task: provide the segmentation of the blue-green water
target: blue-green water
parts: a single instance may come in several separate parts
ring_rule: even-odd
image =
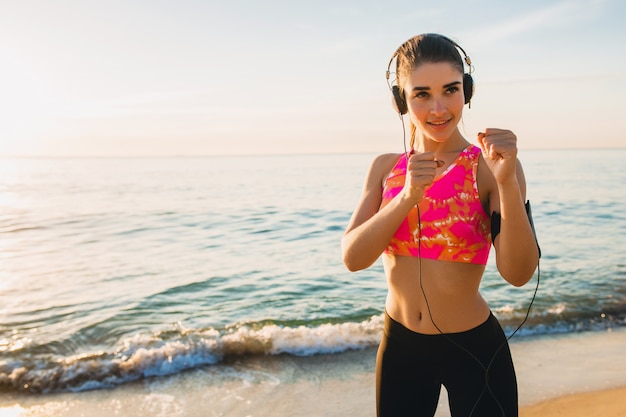
[[[373,154],[244,157],[79,159],[0,159],[0,390],[39,392],[90,389],[111,386],[142,377],[168,375],[199,366],[211,366],[233,357],[281,353],[300,355],[337,352],[375,345],[379,342],[386,287],[380,263],[363,272],[349,273],[341,263],[340,238],[361,192],[362,182]],[[626,325],[626,150],[528,151],[521,152],[542,253],[541,284],[528,321],[518,336],[597,329]],[[509,333],[522,321],[535,288],[536,277],[522,289],[508,286],[498,275],[491,257],[481,291]]]

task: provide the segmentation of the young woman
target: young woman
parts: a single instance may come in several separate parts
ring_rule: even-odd
[[[344,263],[351,272],[368,268],[382,255],[388,288],[385,310],[385,329],[377,357],[377,411],[379,417],[434,416],[442,384],[446,387],[452,416],[517,416],[517,388],[515,372],[506,338],[501,327],[478,290],[493,239],[497,268],[504,279],[514,286],[522,286],[530,280],[538,263],[539,253],[525,200],[526,185],[522,167],[517,158],[516,136],[509,130],[489,128],[478,134],[477,147],[463,137],[458,128],[464,105],[469,102],[473,90],[471,75],[464,74],[463,53],[467,66],[472,64],[461,48],[449,38],[435,34],[425,34],[408,39],[392,56],[396,63],[394,95],[396,111],[407,115],[411,129],[410,150],[406,153],[381,155],[374,159],[367,175],[361,197],[342,240]]]

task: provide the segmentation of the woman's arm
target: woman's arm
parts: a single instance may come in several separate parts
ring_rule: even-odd
[[[494,245],[496,249],[496,264],[501,275],[512,285],[521,286],[527,283],[531,278],[537,266],[539,255],[539,251],[534,233],[525,206],[526,187],[524,174],[521,165],[517,160],[516,176],[509,182],[497,184],[499,199],[500,217],[500,232],[495,239]]]
[[[483,151],[483,156],[493,176],[495,183],[489,195],[490,210],[499,212],[501,217],[500,232],[495,239],[494,244],[496,251],[496,264],[500,273],[504,279],[515,286],[522,286],[530,280],[538,263],[539,251],[536,241],[524,203],[526,196],[526,183],[522,167],[517,157],[517,138],[513,133],[507,130],[495,129],[486,129],[485,133],[480,133],[478,139]]]
[[[392,200],[381,209],[383,180],[388,174],[398,158],[398,154],[388,154],[377,157],[371,164],[363,189],[362,196],[354,212],[350,222],[342,239],[343,262],[350,271],[355,271],[367,268],[375,262],[385,249],[396,231],[409,212],[423,197],[423,190],[433,182],[437,165],[433,152],[410,156],[404,187]]]
[[[412,206],[401,198],[396,198],[383,209],[379,211],[382,200],[382,184],[384,176],[391,169],[395,156],[391,154],[379,156],[372,162],[364,184],[361,198],[353,214],[342,239],[343,262],[349,271],[356,271],[368,268],[377,260],[384,250],[402,221]],[[393,206],[406,206],[405,210],[392,210]]]

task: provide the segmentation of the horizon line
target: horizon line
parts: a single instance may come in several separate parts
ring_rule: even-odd
[[[200,154],[196,155],[188,154],[178,154],[144,155],[140,154],[130,155],[125,155],[105,154],[101,155],[93,154],[69,155],[46,155],[26,154],[0,155],[0,159],[127,159],[148,159],[171,158],[203,158],[226,157],[253,157],[258,156],[262,157],[283,156],[320,156],[343,155],[360,155],[371,154],[392,153],[394,152],[368,151],[331,151],[325,152],[321,151],[319,152],[285,152],[263,153],[250,153],[240,154],[234,153],[212,154]],[[625,150],[626,146],[608,146],[606,147],[580,147],[558,148],[527,148],[517,149],[521,152],[530,151],[534,152],[541,151],[549,151],[547,152],[562,151],[609,150]]]

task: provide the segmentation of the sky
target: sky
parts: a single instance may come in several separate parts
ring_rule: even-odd
[[[471,108],[465,107],[461,130],[471,142],[486,127],[509,128],[517,135],[519,149],[615,148],[626,146],[626,136],[621,125],[626,107],[626,2],[619,0],[530,0],[510,2],[499,0],[430,1],[414,0],[219,1],[207,0],[57,0],[0,0],[0,156],[178,156],[358,152],[396,152],[402,150],[402,130],[384,76],[391,55],[403,41],[419,33],[437,32],[456,40],[473,60],[476,89]]]

